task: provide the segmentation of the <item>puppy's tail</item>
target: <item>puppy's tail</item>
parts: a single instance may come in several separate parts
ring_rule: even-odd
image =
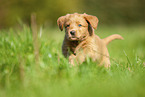
[[[116,39],[120,39],[123,40],[124,39],[121,35],[115,34],[110,36],[109,36],[103,39],[103,40],[106,44],[106,45],[110,43],[112,41]]]

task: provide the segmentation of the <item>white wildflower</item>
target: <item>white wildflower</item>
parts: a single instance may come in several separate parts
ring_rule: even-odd
[[[52,58],[52,56],[49,52],[48,57],[51,58]]]

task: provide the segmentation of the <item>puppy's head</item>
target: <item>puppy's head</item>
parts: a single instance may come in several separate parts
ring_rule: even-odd
[[[91,37],[94,33],[93,28],[96,29],[97,27],[98,22],[98,18],[94,16],[85,14],[86,13],[82,14],[75,13],[73,14],[67,14],[66,16],[62,16],[58,18],[57,23],[61,31],[63,31],[63,29],[65,26],[66,38],[71,41],[78,40],[82,40],[86,38],[86,37],[90,35]]]

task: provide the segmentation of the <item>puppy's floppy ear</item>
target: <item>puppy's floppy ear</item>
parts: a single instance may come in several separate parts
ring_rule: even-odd
[[[57,23],[58,25],[60,30],[63,31],[63,28],[65,17],[66,16],[62,16],[58,18]]]
[[[98,24],[98,20],[99,21],[97,17],[95,16],[84,14],[84,18],[85,18],[87,22],[89,22],[94,29],[96,29]]]

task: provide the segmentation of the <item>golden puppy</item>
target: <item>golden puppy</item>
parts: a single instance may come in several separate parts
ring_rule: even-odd
[[[113,40],[116,39],[122,39],[124,38],[119,35],[115,34],[103,39],[101,39],[94,33],[94,29],[96,29],[98,24],[98,18],[95,16],[84,14],[86,13],[82,14],[75,13],[73,14],[67,14],[66,16],[62,16],[58,18],[57,23],[61,31],[63,30],[63,27],[65,27],[65,34],[63,43],[62,48],[63,55],[66,57],[69,57],[69,62],[74,66],[76,63],[79,64],[83,63],[88,57],[92,59],[94,61],[98,62],[99,65],[103,65],[103,63],[106,68],[110,67],[110,63],[109,54],[107,48],[107,44]]]

